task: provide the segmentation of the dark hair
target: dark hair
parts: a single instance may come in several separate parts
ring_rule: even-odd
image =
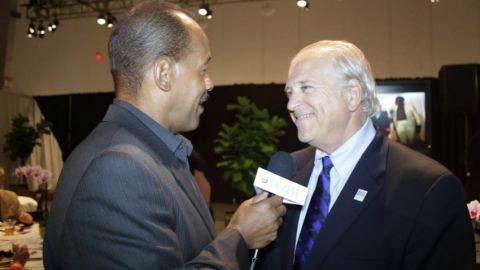
[[[404,104],[404,100],[406,100],[401,96],[397,96],[395,100],[395,104],[399,105],[403,105]]]
[[[122,89],[128,94],[135,96],[140,88],[145,71],[153,64],[155,60],[162,56],[166,56],[171,57],[176,60],[180,59],[189,47],[190,41],[190,36],[188,30],[176,12],[182,12],[192,17],[188,12],[176,5],[159,0],[149,0],[136,5],[117,23],[115,28],[110,37],[108,46],[110,62],[110,70],[114,81],[115,91]]]

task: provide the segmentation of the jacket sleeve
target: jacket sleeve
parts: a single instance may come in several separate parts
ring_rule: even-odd
[[[430,188],[426,194],[419,214],[416,218],[415,226],[406,249],[405,260],[403,269],[435,270],[448,269],[475,269],[475,252],[474,235],[473,230],[464,199],[463,190],[460,181],[454,175],[448,174],[439,177]]]

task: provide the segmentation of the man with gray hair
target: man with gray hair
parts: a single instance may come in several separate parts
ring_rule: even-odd
[[[286,210],[279,196],[268,198],[265,193],[257,196],[241,204],[225,230],[215,237],[215,226],[197,185],[190,172],[187,157],[192,150],[191,142],[177,133],[196,129],[203,107],[213,84],[208,74],[208,66],[211,56],[207,37],[199,25],[187,13],[176,6],[157,0],[143,1],[130,10],[112,32],[109,44],[111,71],[114,80],[116,99],[109,108],[103,120],[69,157],[62,170],[49,217],[44,245],[44,264],[47,269],[245,269],[248,263],[248,249],[262,248],[274,240]]]
[[[301,50],[292,60],[285,89],[288,99],[287,108],[293,121],[297,128],[299,140],[311,146],[292,154],[295,164],[294,181],[308,187],[307,203],[302,207],[288,206],[277,240],[262,251],[259,261],[263,269],[382,270],[404,270],[475,269],[475,252],[473,232],[465,202],[461,182],[449,171],[437,162],[387,138],[374,128],[370,117],[374,110],[375,84],[370,65],[362,52],[350,42],[325,40],[313,44]]]

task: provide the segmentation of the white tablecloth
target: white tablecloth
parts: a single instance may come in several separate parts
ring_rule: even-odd
[[[38,223],[34,223],[30,228],[25,228],[23,232],[18,232],[16,231],[14,235],[10,236],[5,236],[3,230],[0,233],[0,250],[6,251],[11,250],[12,244],[25,245],[28,247],[30,254],[30,258],[27,262],[25,266],[25,270],[33,270],[44,269],[43,264],[43,257],[42,248],[43,240],[41,237]],[[5,258],[1,261],[10,260],[12,258]],[[7,267],[0,267],[1,270],[9,268]]]

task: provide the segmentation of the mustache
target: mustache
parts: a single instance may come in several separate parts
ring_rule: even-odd
[[[200,104],[204,103],[205,102],[209,99],[210,95],[207,91],[200,99]]]

